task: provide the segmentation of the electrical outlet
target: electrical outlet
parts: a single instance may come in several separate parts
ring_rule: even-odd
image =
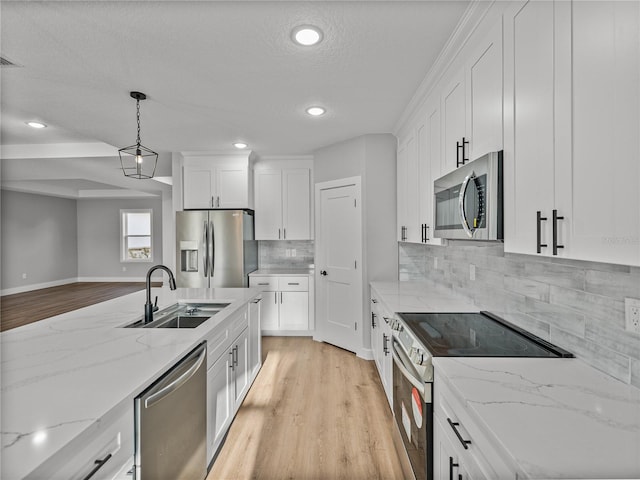
[[[632,298],[625,298],[625,316],[626,330],[639,334],[640,334],[640,300]]]
[[[286,257],[291,257],[291,249],[286,249],[285,251]]]
[[[128,271],[127,270],[126,266],[122,266],[122,271],[124,272]]]
[[[22,279],[27,279],[27,273],[22,273]]]
[[[291,255],[292,257],[296,257],[296,249],[291,249]]]
[[[437,269],[438,267],[438,258],[436,257],[434,257],[434,269]]]
[[[474,264],[470,264],[469,267],[469,277],[471,281],[475,281],[476,275],[476,269]]]

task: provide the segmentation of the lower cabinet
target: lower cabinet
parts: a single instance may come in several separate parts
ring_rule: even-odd
[[[260,342],[259,327],[259,303],[255,302],[232,316],[208,339],[207,402],[207,462],[210,463],[222,441],[234,417],[249,389],[261,364]]]
[[[90,478],[94,480],[111,480],[123,469],[128,470],[133,462],[132,456],[134,448],[133,427],[133,401],[129,404],[120,406],[117,410],[109,413],[87,431],[72,441],[58,453],[51,458],[26,477],[32,479],[70,480],[82,480]]]
[[[250,275],[249,286],[263,289],[261,307],[261,329],[263,334],[276,334],[280,335],[288,333],[295,334],[310,330],[310,312],[312,308],[310,300],[309,276]]]
[[[489,439],[474,418],[473,414],[461,403],[447,385],[446,379],[437,373],[436,365],[434,384],[434,478],[439,479],[464,480],[472,480],[517,479],[517,473],[516,468],[507,464],[503,459],[508,455]]]
[[[393,389],[392,372],[393,368],[392,351],[392,337],[390,325],[390,320],[391,316],[380,301],[374,290],[371,291],[371,344],[375,363],[391,409],[393,406]]]

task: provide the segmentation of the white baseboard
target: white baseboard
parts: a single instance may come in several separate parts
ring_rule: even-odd
[[[76,280],[79,282],[146,282],[146,277],[80,277]],[[152,282],[156,282],[157,280],[152,279]]]
[[[73,283],[80,281],[78,278],[69,278],[48,282],[28,285],[0,290],[0,295],[4,296],[7,295],[11,295],[41,289]]]
[[[261,330],[261,336],[291,336],[312,337],[313,335],[313,331],[309,330]]]
[[[75,277],[48,282],[28,285],[0,290],[0,296],[10,295],[32,291],[46,288],[64,285],[79,282],[145,282],[147,277]],[[152,280],[155,284],[158,280]]]

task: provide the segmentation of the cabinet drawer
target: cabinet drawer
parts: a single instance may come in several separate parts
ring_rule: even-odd
[[[278,277],[268,276],[250,276],[249,281],[249,286],[259,288],[264,291],[274,291],[278,290]]]
[[[457,437],[456,431],[460,434],[463,440],[469,440],[468,450],[463,450],[474,458],[475,467],[479,469],[485,478],[516,478],[516,468],[507,461],[508,453],[497,447],[476,422],[472,413],[463,405],[449,388],[442,377],[437,376],[434,380],[434,415],[439,418],[446,430],[450,430],[451,438],[456,437],[456,442],[462,442]],[[457,425],[451,425],[449,420]]]
[[[309,279],[305,276],[297,276],[293,277],[278,277],[279,287],[279,291],[308,291],[309,287],[308,286]]]
[[[241,332],[248,327],[248,316],[247,307],[245,304],[242,309],[234,314],[231,319],[229,325],[229,337],[232,341],[236,339]]]
[[[72,441],[54,456],[25,478],[31,480],[43,479],[52,480],[82,480],[87,478],[95,469],[95,473],[90,478],[94,480],[111,480],[132,458],[134,448],[133,435],[134,426],[133,409],[133,402],[126,406],[121,406],[116,412],[105,415],[92,431],[82,434]]]

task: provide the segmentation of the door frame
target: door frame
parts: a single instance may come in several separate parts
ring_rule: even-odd
[[[360,296],[357,302],[358,328],[357,343],[355,350],[356,355],[362,358],[371,359],[371,349],[365,349],[364,334],[369,335],[369,331],[366,327],[363,316],[364,282],[366,270],[363,260],[364,256],[363,221],[364,213],[362,199],[362,183],[360,175],[317,183],[315,183],[315,196],[314,215],[316,256],[314,278],[315,290],[315,327],[313,339],[321,342],[325,340],[325,334],[323,330],[325,324],[321,309],[324,294],[320,274],[322,267],[319,262],[322,242],[321,215],[321,191],[343,187],[354,186],[356,199],[360,206],[360,215],[358,219],[357,231],[360,232],[359,245],[356,261],[361,274],[356,276]]]

